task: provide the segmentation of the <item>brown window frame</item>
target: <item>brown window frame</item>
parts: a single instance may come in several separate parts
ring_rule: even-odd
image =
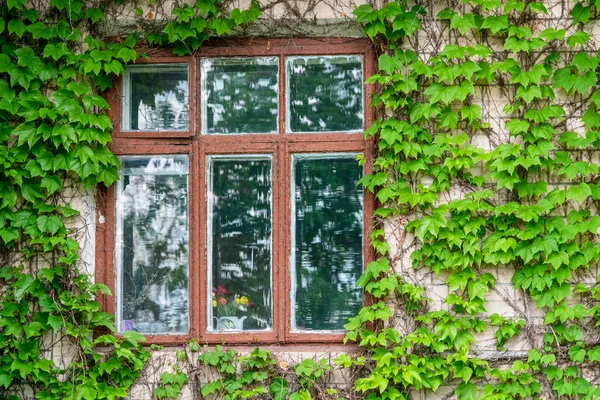
[[[288,256],[291,250],[291,155],[299,153],[363,153],[367,161],[364,167],[364,174],[372,172],[373,156],[373,141],[365,139],[363,132],[299,133],[286,133],[285,56],[345,55],[361,55],[363,59],[364,131],[373,121],[374,113],[369,104],[373,87],[364,83],[365,78],[374,73],[374,52],[369,41],[355,38],[282,39],[224,40],[208,41],[194,57],[171,57],[168,50],[145,51],[151,58],[141,59],[137,63],[189,63],[190,83],[190,125],[187,131],[158,132],[121,131],[121,78],[105,95],[111,107],[110,116],[114,126],[111,150],[118,156],[173,154],[187,154],[189,158],[188,214],[190,219],[189,238],[190,247],[189,268],[190,329],[188,334],[145,334],[149,344],[182,344],[193,338],[205,344],[226,343],[230,344],[269,343],[287,344],[300,343],[342,343],[345,333],[291,332],[291,276]],[[273,324],[271,332],[211,332],[207,330],[207,320],[203,317],[207,299],[207,226],[206,169],[207,155],[271,154],[273,191],[272,210],[272,262]],[[205,57],[253,57],[274,56],[279,57],[279,105],[278,132],[271,134],[243,134],[211,135],[201,134],[200,94],[200,58]],[[109,188],[98,188],[96,218],[96,259],[95,280],[115,290],[115,186]],[[369,241],[374,204],[374,196],[365,190],[363,217],[363,266],[374,260],[374,253]],[[115,315],[114,297],[103,295],[100,299],[104,311]]]

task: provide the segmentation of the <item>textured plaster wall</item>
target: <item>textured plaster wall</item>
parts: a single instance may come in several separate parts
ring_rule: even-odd
[[[525,356],[530,349],[542,347],[544,312],[536,308],[535,302],[524,297],[521,290],[515,290],[511,280],[514,271],[507,265],[497,265],[489,271],[496,277],[495,287],[488,293],[486,308],[488,316],[496,312],[503,316],[526,320],[528,324],[517,337],[508,342],[503,351],[497,351],[493,328],[476,336],[476,342],[472,347],[474,356],[499,362]],[[412,268],[410,254],[416,246],[415,238],[403,229],[414,215],[396,220],[390,220],[386,225],[386,237],[391,244],[394,270],[416,283],[422,284],[431,300],[430,310],[448,308],[444,300],[449,291],[443,276],[437,276],[431,272],[426,273]],[[511,118],[502,110],[514,95],[514,86],[499,87],[491,85],[476,87],[476,97],[472,102],[482,107],[482,120],[490,125],[489,131],[472,139],[473,144],[488,152],[500,144],[516,140],[510,137],[504,125]],[[414,50],[423,61],[450,43],[473,46],[481,42],[473,38],[456,37],[448,28],[448,24],[435,19],[426,19],[417,37],[410,39],[404,44],[405,48]],[[549,27],[567,29],[567,36],[572,34],[570,10],[574,3],[568,1],[545,1],[550,15],[530,22],[534,35]],[[564,106],[567,113],[565,124],[567,129],[583,133],[582,115],[586,109],[581,102],[558,98],[556,102]],[[453,389],[441,387],[436,394],[427,392],[413,393],[413,399],[447,399]],[[588,49],[597,51],[600,47],[600,25],[597,21],[586,28],[592,39]],[[428,15],[432,16],[454,3],[450,1],[428,2]],[[442,198],[441,202],[463,197],[468,192],[465,188],[453,187]],[[597,283],[598,270],[597,266],[590,269],[582,281],[593,285]],[[503,48],[491,38],[483,43],[498,53]],[[404,331],[402,313],[397,311],[395,323],[400,332]],[[582,154],[582,160],[598,163],[598,154]],[[568,183],[550,181],[548,186],[566,188]],[[570,302],[575,303],[583,301],[580,296],[574,295]],[[488,62],[502,60],[497,54],[493,54]],[[483,174],[482,170],[475,169],[473,174]],[[599,380],[597,371],[591,379]],[[464,12],[471,12],[467,5]],[[542,59],[545,54],[537,53]]]
[[[352,12],[356,7],[367,2],[366,0],[260,0],[262,16],[258,23],[236,30],[232,35],[250,37],[304,37],[308,36],[317,37],[363,37],[362,30],[354,22]],[[104,24],[104,29],[108,35],[117,35],[122,32],[128,32],[142,25],[160,25],[162,16],[169,15],[174,4],[192,3],[192,0],[180,1],[174,0],[158,1],[151,5],[147,2],[138,0],[137,4],[128,3],[121,8],[114,8],[112,17],[107,14]],[[243,9],[248,7],[250,0],[224,0],[224,4],[230,9],[237,8]],[[138,6],[142,11],[141,19],[136,13]],[[377,4],[383,0],[376,0],[370,4]]]
[[[252,27],[239,31],[235,35],[276,37],[311,36],[362,36],[361,30],[351,18],[351,11],[364,0],[262,0],[261,4],[264,14],[260,21]],[[491,330],[478,336],[473,352],[479,357],[500,360],[523,355],[533,346],[537,346],[541,338],[537,326],[541,326],[543,315],[517,291],[513,289],[511,281],[512,271],[508,267],[499,265],[491,272],[497,277],[496,286],[488,295],[487,310],[489,314],[498,313],[505,316],[522,318],[533,323],[530,328],[523,331],[517,340],[510,341],[503,352],[496,351],[494,334]],[[388,221],[385,227],[386,237],[392,246],[393,269],[413,281],[422,284],[433,301],[429,306],[433,309],[447,307],[442,302],[449,290],[440,276],[411,268],[410,254],[416,244],[413,236],[406,233],[405,226],[414,215]],[[477,136],[473,141],[479,147],[488,150],[509,139],[504,127],[507,117],[502,110],[512,93],[512,88],[478,87],[479,98],[474,102],[482,106],[482,118],[490,124],[489,134]],[[92,275],[94,268],[94,236],[96,224],[104,224],[104,216],[95,213],[94,194],[77,192],[73,196],[71,204],[83,213],[75,222],[82,248],[81,267]],[[428,59],[432,53],[441,50],[446,43],[476,44],[475,40],[453,37],[446,24],[434,19],[424,21],[422,30],[416,38],[408,40],[405,46],[416,51],[423,60]],[[175,359],[175,351],[182,347],[172,347],[156,352],[143,378],[131,393],[131,399],[140,400],[149,399],[161,373],[170,369]],[[308,346],[285,348],[265,346],[277,355],[284,363],[291,364],[308,357],[316,359],[325,358],[333,359],[341,350],[327,351],[326,347],[312,347]],[[547,18],[534,21],[532,26],[537,32],[548,26],[559,27],[566,24],[572,2],[566,0],[546,2],[551,14]],[[158,15],[168,9],[172,3],[167,2],[156,6],[140,5],[144,11],[144,18],[150,23],[156,20]],[[571,104],[566,123],[572,129],[580,131],[583,125],[581,119],[581,108]],[[333,371],[329,381],[332,386],[343,386],[348,384],[350,376],[340,371]],[[437,395],[429,393],[413,393],[415,399],[431,399],[442,398],[452,391],[448,388],[441,388]],[[588,28],[596,48],[600,48],[600,23]],[[449,5],[446,1],[428,3],[429,15],[436,15],[438,11]],[[51,350],[58,358],[70,353],[68,344],[60,343]],[[394,323],[400,332],[406,331],[402,314],[398,308],[395,313]],[[465,192],[462,188],[453,188],[444,195],[446,200],[464,196]],[[119,20],[124,30],[135,18],[133,13],[126,13]],[[194,388],[187,387],[182,394],[181,399],[199,398]],[[243,7],[248,4],[248,0],[233,0],[230,7]],[[590,283],[596,282],[597,270],[595,275],[588,277]],[[551,185],[565,186],[565,182],[550,182]],[[489,41],[488,46],[497,48],[497,44]],[[251,351],[246,347],[242,352]],[[582,299],[573,298],[574,302]]]
[[[267,37],[363,37],[363,32],[353,19],[352,10],[366,1],[326,0],[274,0],[260,2],[264,14],[257,23],[233,33],[234,36]],[[72,221],[82,248],[81,268],[92,276],[94,272],[95,244],[95,234],[97,226],[105,223],[105,218],[95,206],[95,197],[93,193],[76,192],[71,197],[71,205],[81,212],[81,217]],[[165,371],[172,371],[176,360],[176,351],[185,348],[182,346],[172,346],[154,352],[144,374],[129,394],[131,400],[152,400],[152,394],[159,382],[161,373]],[[273,353],[280,361],[280,367],[292,366],[307,358],[318,360],[325,358],[332,364],[334,359],[343,352],[355,351],[355,347],[336,345],[301,345],[284,347],[277,345],[266,345],[260,347]],[[107,16],[105,22],[105,33],[118,36],[121,32],[129,32],[139,26],[134,8],[119,9],[112,18]],[[142,8],[145,23],[161,24],[161,15],[169,15],[174,2],[171,0],[151,6],[144,2],[135,6]],[[336,388],[347,388],[352,380],[349,372],[336,369],[328,375],[328,386]],[[74,349],[68,342],[59,342],[51,349],[53,356],[64,361],[76,356]],[[179,399],[196,399],[201,398],[198,387],[187,384],[181,394]],[[214,379],[213,372],[207,369],[202,369],[198,372],[200,383]],[[227,5],[232,8],[246,8],[251,2],[244,0],[233,0]],[[251,352],[255,347],[236,347],[243,355]],[[197,355],[188,354],[190,359],[196,363]]]

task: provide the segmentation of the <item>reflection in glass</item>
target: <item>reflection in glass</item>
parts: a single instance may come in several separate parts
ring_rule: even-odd
[[[360,56],[321,56],[319,57],[290,57],[286,59],[287,89],[287,132],[342,132],[363,130],[363,99],[362,60]]]
[[[188,130],[189,116],[189,94],[188,71],[187,65],[174,64],[176,65],[151,65],[128,67],[125,72],[124,81],[124,99],[122,121],[122,129],[135,131],[178,130]]]
[[[125,157],[121,159],[123,167],[116,191],[116,293],[117,325],[119,332],[134,330],[144,333],[187,333],[189,327],[188,220],[188,156],[150,156],[146,157]]]
[[[209,157],[209,235],[209,297],[207,306],[209,319],[207,324],[210,330],[226,330],[230,331],[251,330],[269,330],[272,324],[271,261],[271,159],[265,156],[223,157]]]
[[[292,280],[293,284],[292,303],[292,328],[297,331],[312,330],[342,330],[348,319],[356,315],[363,305],[362,289],[354,286],[362,271],[363,262],[362,243],[362,224],[363,194],[357,183],[362,174],[362,169],[351,155],[340,155],[336,158],[322,156],[299,155],[293,157],[292,185],[293,191],[293,207]]]
[[[274,57],[268,58],[227,58],[203,59],[201,64],[202,88],[202,133],[216,134],[233,133],[272,133],[277,131],[278,95],[278,60]]]

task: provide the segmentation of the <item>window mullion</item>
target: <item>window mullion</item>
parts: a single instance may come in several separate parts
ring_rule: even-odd
[[[285,119],[287,110],[286,97],[286,87],[285,64],[285,57],[282,53],[279,56],[279,96],[278,100],[279,104],[278,113],[278,130],[280,135],[285,135],[285,126],[286,122]]]
[[[274,184],[272,188],[273,209],[272,220],[272,241],[273,257],[272,268],[273,290],[273,311],[274,323],[273,328],[278,340],[283,342],[285,324],[286,288],[285,284],[286,278],[284,258],[285,250],[285,233],[284,229],[286,214],[283,205],[283,197],[284,185],[280,184],[284,181],[285,177],[282,172],[283,158],[282,152],[284,147],[283,143],[278,143],[273,154],[273,180]]]
[[[201,228],[206,225],[204,216],[205,210],[203,206],[205,193],[204,188],[205,179],[204,174],[204,167],[205,153],[197,140],[191,145],[190,164],[190,191],[189,195],[190,237],[192,245],[190,251],[190,266],[191,290],[190,297],[191,313],[190,317],[191,323],[191,327],[190,332],[191,336],[198,339],[202,334],[203,330],[202,317],[204,314],[203,288],[205,288],[206,266],[205,250],[206,236],[205,230]]]
[[[280,214],[277,220],[280,239],[278,248],[279,256],[278,268],[280,276],[279,280],[280,298],[281,298],[279,310],[280,320],[279,340],[282,342],[287,342],[290,331],[291,301],[290,297],[291,283],[290,267],[289,263],[291,247],[290,224],[290,194],[291,187],[289,158],[290,159],[289,147],[287,141],[282,141],[278,147],[278,160],[279,166],[277,169],[279,175],[277,188],[279,201],[278,208]]]
[[[278,275],[277,284],[279,301],[276,303],[277,327],[278,340],[284,343],[287,339],[287,334],[289,330],[289,315],[290,309],[289,288],[290,290],[289,279],[288,256],[289,248],[288,231],[289,211],[287,199],[287,195],[289,188],[289,175],[287,172],[287,141],[280,141],[277,146],[277,153],[275,158],[277,162],[275,169],[277,176],[276,182],[283,183],[278,185],[274,185],[274,191],[276,191],[278,218],[274,219],[274,232],[277,232],[278,239],[276,251],[277,253],[277,265],[276,270]],[[287,112],[286,95],[285,54],[279,54],[279,86],[278,131],[279,135],[285,135],[285,117]]]

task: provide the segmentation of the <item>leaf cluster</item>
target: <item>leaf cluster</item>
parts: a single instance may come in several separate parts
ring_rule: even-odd
[[[367,5],[356,8],[357,19],[364,24],[365,33],[382,47],[377,72],[366,81],[376,86],[372,103],[380,114],[365,134],[377,144],[373,171],[359,182],[378,199],[372,243],[380,258],[370,263],[358,283],[375,299],[347,323],[347,340],[356,340],[369,356],[357,360],[344,356],[339,361],[348,368],[369,364],[371,373],[356,382],[355,389],[369,399],[409,398],[411,390],[437,390],[443,386],[452,386],[458,399],[495,399],[538,398],[542,396],[595,398],[600,391],[583,371],[597,362],[597,284],[590,284],[589,277],[597,278],[598,246],[598,166],[594,157],[600,149],[597,133],[600,126],[597,83],[599,68],[598,54],[585,47],[590,39],[584,27],[594,16],[595,3],[576,3],[571,12],[570,29],[549,27],[537,30],[535,20],[550,15],[544,3],[488,0],[467,1],[442,10],[435,16],[417,13],[400,3],[377,10]],[[475,357],[474,350],[479,337],[487,332],[494,335],[498,352],[508,352],[514,342],[521,341],[531,349],[525,358],[503,364]],[[426,56],[406,48],[436,16],[440,30],[448,30],[458,41],[445,43]],[[415,239],[410,254],[415,276],[434,276],[443,288],[441,302],[432,301],[432,289],[395,272],[409,239]],[[494,86],[506,99],[501,126],[491,125],[480,94]],[[513,312],[489,313],[490,298],[501,293],[500,284],[517,295],[501,300]],[[407,17],[421,19],[414,31],[394,30],[394,21]],[[581,104],[581,129],[572,129],[569,102]],[[389,221],[398,221],[400,234],[390,234]],[[500,130],[507,134],[504,140],[493,143],[492,139]],[[530,307],[544,320],[535,320]],[[394,236],[400,243],[387,242]]]
[[[150,44],[172,47],[176,54],[195,51],[206,38],[227,33],[239,25],[256,19],[260,12],[255,2],[248,9],[225,12],[219,0],[200,0],[192,7],[188,5],[173,7],[173,18],[161,32],[135,32],[125,38],[101,38],[97,26],[117,3],[76,0],[52,0],[40,10],[21,0],[0,2],[0,184],[0,246],[2,257],[0,274],[0,398],[15,398],[19,390],[32,391],[36,399],[123,399],[143,370],[151,354],[141,343],[145,338],[137,332],[127,332],[118,337],[114,336],[113,316],[101,311],[97,296],[110,296],[107,286],[91,284],[91,277],[83,273],[77,234],[79,212],[65,200],[81,187],[88,190],[99,185],[109,186],[119,178],[119,161],[110,150],[112,123],[107,114],[109,106],[102,94],[124,70],[126,64],[134,62],[142,55],[139,49]],[[75,357],[58,364],[47,350],[49,338],[73,344]],[[178,391],[183,383],[178,375],[162,377],[163,397]]]

